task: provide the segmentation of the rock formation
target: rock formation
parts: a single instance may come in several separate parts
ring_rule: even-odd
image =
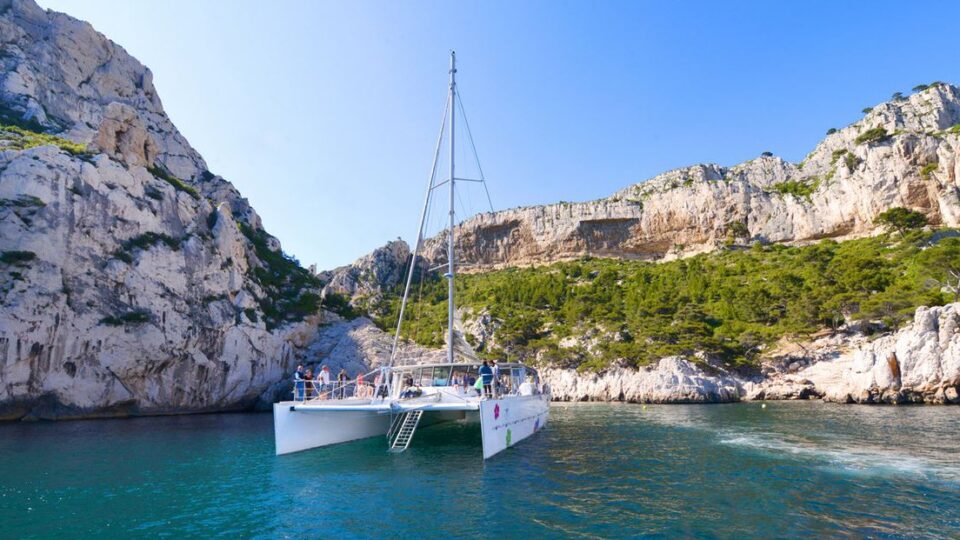
[[[327,283],[324,289],[324,294],[336,293],[343,296],[358,304],[368,305],[376,301],[386,291],[391,289],[403,281],[411,253],[408,245],[403,240],[397,239],[358,259],[354,263],[320,274]]]
[[[551,385],[555,399],[566,401],[622,401],[647,403],[722,402],[745,400],[820,399],[844,403],[960,403],[960,303],[938,307],[918,307],[913,322],[896,332],[872,340],[861,334],[825,336],[791,352],[768,359],[760,375],[744,375],[715,366],[696,364],[677,358],[666,358],[650,368],[637,370],[616,368],[597,374],[561,369],[547,369],[543,371],[544,380]]]
[[[801,358],[813,356],[820,361],[806,363],[798,369],[777,372],[747,393],[753,398],[797,398],[805,389],[808,396],[822,396],[825,400],[849,403],[960,403],[960,304],[955,303],[940,307],[922,307],[917,309],[913,323],[897,332],[872,340],[862,337],[837,341],[815,342]]]
[[[648,369],[637,370],[617,368],[600,373],[579,373],[575,370],[559,369],[544,369],[541,376],[550,386],[554,401],[622,401],[634,403],[709,403],[738,401],[742,395],[742,383],[734,376],[723,371],[711,374],[687,360],[679,357],[666,357]]]
[[[730,168],[709,163],[671,171],[619,191],[610,197],[590,202],[552,204],[481,214],[465,221],[456,230],[456,244],[461,261],[479,268],[532,265],[587,256],[653,260],[707,251],[727,241],[804,242],[827,238],[841,239],[871,234],[877,229],[873,218],[891,207],[908,207],[925,213],[932,225],[960,226],[960,129],[960,88],[939,83],[910,97],[878,105],[862,119],[830,134],[798,165],[768,155]],[[426,243],[427,258],[444,260],[445,234]]]
[[[0,123],[20,127],[1,130],[0,160],[0,419],[182,412],[250,407],[265,388],[286,374],[316,335],[318,316],[308,312],[292,318],[272,311],[282,299],[309,300],[310,283],[295,286],[277,276],[277,268],[301,277],[279,250],[279,243],[263,231],[257,214],[229,183],[207,171],[205,163],[166,117],[148,69],[85,23],[41,8],[29,0],[0,0]]]

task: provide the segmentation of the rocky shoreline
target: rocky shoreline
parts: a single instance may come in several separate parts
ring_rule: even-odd
[[[617,401],[639,403],[720,403],[750,400],[793,400],[816,399],[840,403],[879,404],[927,403],[932,404],[960,404],[960,303],[938,307],[918,307],[912,323],[896,332],[871,339],[861,334],[828,336],[815,340],[796,351],[773,357],[765,361],[759,374],[747,375],[705,362],[695,362],[677,357],[663,358],[656,365],[636,370],[619,368],[599,373],[579,373],[575,370],[545,369],[543,375],[557,401]]]

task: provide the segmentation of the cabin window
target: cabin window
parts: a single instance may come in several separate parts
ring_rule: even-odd
[[[451,371],[451,367],[435,367],[433,370],[433,386],[447,386]]]
[[[454,366],[452,370],[452,380],[451,385],[468,386],[472,386],[476,380],[477,376],[477,366],[472,366],[464,365],[462,366]]]
[[[415,377],[415,380],[418,380],[418,386],[424,387],[433,386],[433,374],[434,368],[430,367],[425,367],[418,370],[418,377]]]

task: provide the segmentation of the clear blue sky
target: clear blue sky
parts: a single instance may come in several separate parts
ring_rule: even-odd
[[[460,88],[496,208],[598,198],[669,169],[704,161],[732,165],[769,151],[798,162],[831,127],[841,127],[860,117],[860,110],[933,79],[960,83],[957,31],[959,2],[591,2],[453,2],[325,2],[40,0],[42,5],[87,20],[153,70],[155,83],[169,115],[214,171],[234,183],[260,213],[267,229],[304,264],[328,268],[346,263],[397,236],[412,240],[446,90],[448,50],[458,51]],[[475,193],[471,209],[483,210]]]

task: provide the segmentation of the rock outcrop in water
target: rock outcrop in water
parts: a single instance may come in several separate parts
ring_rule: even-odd
[[[265,388],[283,376],[316,335],[319,317],[311,308],[313,282],[280,252],[279,242],[264,232],[257,214],[228,182],[213,174],[164,113],[149,70],[86,23],[41,8],[28,0],[0,0],[0,123],[17,125],[0,133],[0,419],[179,412],[248,408]],[[299,312],[291,316],[287,305],[298,305]]]
[[[960,88],[939,83],[908,97],[876,106],[858,122],[829,134],[798,166],[771,155],[731,167],[707,164],[671,171],[629,187],[605,199],[579,203],[560,203],[481,214],[462,223],[455,233],[461,261],[483,268],[538,264],[587,256],[653,260],[711,250],[727,241],[804,242],[827,238],[850,238],[874,233],[876,215],[893,207],[908,207],[925,213],[932,225],[960,226],[960,130]],[[445,234],[427,243],[427,257],[444,260]]]
[[[917,310],[913,322],[899,331],[871,340],[862,336],[840,340],[830,339],[811,343],[806,353],[794,355],[800,362],[795,369],[775,372],[762,384],[752,388],[752,398],[787,398],[807,396],[822,396],[825,400],[849,403],[960,403],[960,304],[955,303],[940,307],[922,307]]]

